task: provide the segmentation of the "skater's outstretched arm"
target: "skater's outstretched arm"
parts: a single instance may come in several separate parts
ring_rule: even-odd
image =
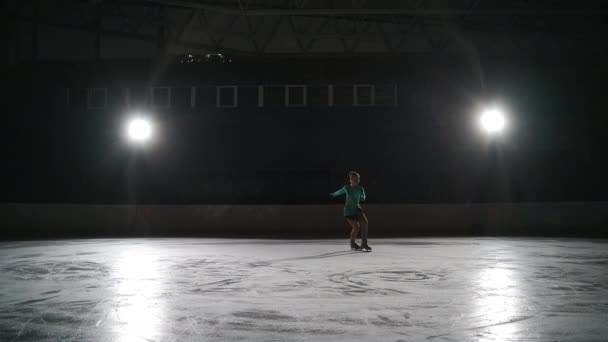
[[[343,188],[340,189],[335,192],[331,193],[330,192],[330,196],[336,197],[342,195],[346,194],[346,190],[344,186]]]

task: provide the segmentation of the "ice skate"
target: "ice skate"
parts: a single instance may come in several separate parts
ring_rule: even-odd
[[[361,250],[361,248],[355,241],[351,241],[350,244],[351,250],[355,250],[357,251]]]
[[[363,240],[360,249],[369,252],[373,251],[372,250],[372,248],[367,244],[367,240]]]

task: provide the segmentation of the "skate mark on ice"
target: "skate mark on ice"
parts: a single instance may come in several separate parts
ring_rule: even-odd
[[[341,315],[333,315],[332,317],[320,318],[324,321],[335,323],[342,325],[351,325],[355,326],[372,325],[379,327],[391,328],[408,327],[412,326],[409,320],[409,314],[401,312],[400,310],[382,310],[382,312],[377,314],[373,314],[370,308],[370,313],[362,316],[366,317],[362,319],[360,314],[353,312],[346,312]]]
[[[465,329],[466,330],[474,330],[486,328],[496,326],[514,323],[524,321],[532,318],[535,316],[529,315],[525,315],[523,316],[517,316],[511,317],[511,318],[504,321],[500,321],[495,323],[478,326],[473,327]]]
[[[353,281],[350,277],[352,276],[345,273],[331,275],[329,278],[330,281],[341,286],[338,290],[341,290],[343,295],[350,295],[350,296],[363,293],[370,294],[390,295],[391,294],[407,294],[407,292],[398,289],[367,285],[368,284],[358,281]]]
[[[579,265],[593,265],[604,266],[608,265],[608,259],[603,259],[599,260],[595,260],[579,261],[561,261],[566,264]]]
[[[27,244],[25,243],[0,243],[0,249],[4,250],[11,249],[15,249],[20,248],[27,247]]]
[[[228,286],[232,284],[227,284],[226,287],[221,286],[211,287],[213,288],[196,287],[189,290],[188,292],[193,293],[199,293],[201,292],[206,294],[217,293],[222,293],[226,294],[229,293],[236,294],[250,291],[250,289],[246,287],[230,287]]]
[[[490,328],[491,327],[504,325],[523,321],[536,317],[532,315],[525,315],[523,316],[514,316],[507,319],[502,319],[495,323],[489,324],[475,325],[473,321],[470,323],[474,326],[470,327],[456,330],[457,331],[472,331],[480,329]],[[425,339],[431,340],[448,336],[452,335],[454,331],[451,332],[429,336]],[[480,321],[485,319],[482,318],[488,315],[483,315],[478,317]],[[478,322],[476,323],[482,323]]]
[[[443,279],[443,276],[435,274],[429,273],[424,273],[419,271],[401,270],[386,270],[388,271],[368,272],[364,272],[360,274],[373,279],[381,279],[388,282],[412,282],[429,280],[434,281]]]
[[[59,293],[63,290],[59,289],[57,290],[53,290],[40,293],[42,295],[46,295]]]
[[[217,262],[213,260],[203,259],[190,258],[183,261],[183,262],[171,264],[171,269],[182,270],[189,269],[196,268],[194,269],[211,266],[217,265]],[[171,260],[166,259],[162,259],[158,261],[166,262]]]
[[[608,253],[588,254],[564,254],[556,252],[555,254],[534,253],[536,257],[553,258],[559,259],[576,260],[583,260],[583,261],[595,259],[608,259]]]
[[[370,319],[369,322],[371,324],[380,327],[408,327],[412,324],[404,319],[393,319],[387,316],[381,315],[376,315],[378,316],[374,319]]]
[[[562,279],[565,273],[565,272],[561,267],[551,266],[540,266],[542,267],[537,267],[533,274],[532,273],[532,278],[537,279]]]
[[[57,296],[53,296],[42,298],[34,299],[21,302],[14,304],[17,305],[25,305],[32,304],[48,300],[53,298],[60,297],[60,295],[55,295]]]
[[[267,267],[275,263],[279,263],[289,261],[310,260],[317,259],[321,259],[341,256],[360,253],[356,251],[336,251],[338,252],[325,253],[317,255],[286,258],[269,260],[253,262],[247,264],[251,267]]]
[[[283,314],[281,312],[273,310],[261,310],[259,311],[238,311],[231,314],[235,317],[253,319],[261,320],[284,321],[296,321],[296,318],[292,316]]]
[[[195,284],[196,286],[207,287],[205,286],[210,286],[213,288],[221,287],[237,283],[238,283],[243,279],[237,278],[231,278],[227,279],[224,279],[212,282],[205,283],[201,284]]]
[[[198,323],[195,319],[190,316],[183,316],[177,319],[178,322],[182,323],[183,327],[179,333],[174,335],[169,341],[171,342],[178,341],[182,340],[182,337],[189,331],[196,333],[198,336],[203,337],[198,327]],[[149,339],[139,336],[138,337],[151,342],[155,342],[157,341]]]
[[[343,294],[350,295],[360,293],[380,294],[384,295],[395,294],[405,294],[409,293],[398,285],[409,282],[434,281],[442,280],[443,276],[435,274],[416,271],[402,270],[385,270],[387,271],[353,272],[348,272],[329,275],[329,280],[334,283],[343,286]]]
[[[271,262],[269,261],[256,261],[258,262],[254,262],[248,263],[248,266],[254,268],[263,267],[267,267],[271,265]]]
[[[226,323],[227,327],[231,330],[280,333],[295,334],[299,336],[303,334],[328,335],[333,335],[344,334],[346,331],[339,328],[334,324],[325,325],[333,322],[330,320],[321,319],[318,317],[297,317],[286,314],[276,310],[245,310],[233,312],[232,315],[237,321],[229,319]],[[359,320],[359,324],[364,323]]]
[[[234,322],[227,322],[226,325],[228,330],[248,332],[248,331],[269,333],[298,334],[298,336],[310,334],[315,335],[338,335],[346,333],[346,331],[328,327],[326,328],[303,326],[292,326],[287,324],[293,324],[297,322],[279,322],[276,324],[271,320],[253,321],[247,318],[243,318],[245,319]],[[289,339],[280,339],[283,340],[289,341]],[[246,339],[250,341],[254,339]]]
[[[552,259],[557,259],[560,263],[564,264],[575,265],[591,265],[604,266],[608,265],[608,254],[604,253],[596,254],[557,254],[552,254],[534,253],[533,256],[538,257]]]
[[[4,272],[13,276],[14,278],[22,280],[40,280],[48,278],[50,276],[58,277],[64,280],[70,280],[92,278],[98,278],[109,273],[104,264],[89,261],[75,262],[52,262],[46,261],[34,262],[30,261],[19,261],[8,264],[3,269]]]
[[[325,319],[326,321],[331,322],[343,324],[358,325],[356,326],[362,325],[367,323],[363,320],[364,319],[345,317],[340,317],[338,318],[329,318]]]
[[[240,265],[229,262],[222,263],[212,259],[207,258],[201,259],[191,258],[177,264],[173,264],[168,267],[172,270],[177,272],[171,282],[173,284],[177,284],[188,293],[195,293],[202,292],[215,293],[242,292],[246,290],[244,287],[236,285],[243,282],[249,275],[250,271]]]
[[[480,245],[480,242],[457,242],[453,241],[447,242],[439,242],[419,241],[383,241],[380,245],[392,245],[415,246],[439,246],[462,245]]]
[[[21,259],[34,258],[42,256],[42,254],[36,253],[34,254],[26,254],[18,256],[13,257],[13,259]]]
[[[76,255],[94,255],[99,253],[97,252],[80,252],[76,253]]]

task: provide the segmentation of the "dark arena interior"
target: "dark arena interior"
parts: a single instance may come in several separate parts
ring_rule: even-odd
[[[608,3],[598,1],[486,0],[91,0],[25,1],[3,1],[2,105],[2,164],[0,178],[0,341],[606,341],[608,334],[608,160],[607,156]]]

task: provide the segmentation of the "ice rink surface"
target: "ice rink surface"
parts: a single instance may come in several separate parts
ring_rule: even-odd
[[[460,341],[608,341],[608,241],[569,239],[424,238],[420,239],[375,239],[370,241],[373,253],[351,252],[345,240],[136,239],[32,241],[0,242],[0,341]]]

